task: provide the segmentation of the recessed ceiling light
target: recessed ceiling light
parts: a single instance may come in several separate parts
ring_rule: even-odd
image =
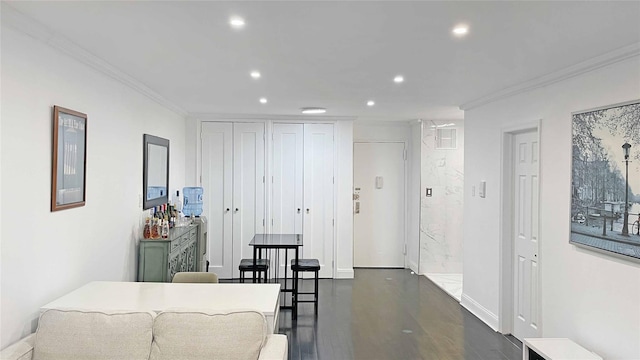
[[[326,110],[325,108],[315,107],[304,107],[306,108],[302,108],[301,110],[303,114],[321,114],[326,112]]]
[[[238,29],[242,28],[245,26],[245,22],[244,19],[238,17],[234,17],[230,19],[229,23],[233,28]]]
[[[265,104],[267,103],[267,99],[265,98],[260,98],[259,101],[260,103]]]
[[[260,78],[261,76],[260,72],[258,71],[252,71],[250,74],[251,77],[255,79]]]
[[[375,104],[376,103],[372,100],[368,100],[370,101],[367,101],[367,106],[374,106]]]
[[[402,75],[397,75],[394,79],[393,81],[396,83],[401,83],[405,80],[404,79]]]
[[[463,36],[467,34],[469,29],[467,25],[458,25],[451,31],[457,36]]]

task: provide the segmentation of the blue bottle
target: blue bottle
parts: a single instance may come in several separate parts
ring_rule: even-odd
[[[203,209],[203,187],[183,187],[183,207],[182,211],[184,215],[188,217],[192,215],[197,216],[201,216]]]

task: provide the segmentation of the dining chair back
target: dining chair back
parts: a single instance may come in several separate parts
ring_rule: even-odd
[[[174,276],[171,283],[218,283],[218,277],[215,273],[205,272],[177,272]]]

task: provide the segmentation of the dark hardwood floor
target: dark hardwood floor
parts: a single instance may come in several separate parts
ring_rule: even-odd
[[[291,320],[291,311],[287,310],[280,313],[280,332],[289,336],[289,358],[293,360],[304,359],[346,360],[351,359],[381,360],[386,359],[489,360],[522,359],[521,343],[515,338],[508,339],[492,330],[425,277],[411,274],[409,270],[391,269],[356,269],[354,280],[340,280],[320,279],[319,312],[317,319],[313,313],[313,304],[301,304],[297,321]],[[303,290],[312,290],[313,280],[303,280]]]

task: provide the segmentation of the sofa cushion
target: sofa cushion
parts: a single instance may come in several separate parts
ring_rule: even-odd
[[[174,360],[187,359],[191,360],[208,359],[233,359],[237,360],[250,359],[257,360],[266,340],[267,330],[267,323],[264,315],[260,312],[249,310],[244,310],[221,312],[178,310],[164,311],[156,316],[153,327],[154,338],[152,345],[150,360]]]
[[[152,339],[152,330],[155,313],[146,312],[111,312],[72,310],[59,310],[51,309],[41,313],[36,333],[35,346],[33,360],[50,360],[55,359],[66,360],[87,359],[98,360],[106,359],[148,360]]]

